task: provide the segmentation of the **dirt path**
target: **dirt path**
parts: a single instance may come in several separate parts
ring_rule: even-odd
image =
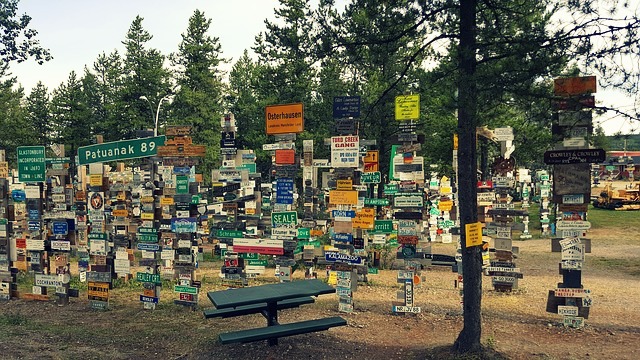
[[[0,304],[0,358],[53,359],[294,359],[443,359],[463,326],[458,291],[453,288],[454,275],[449,268],[434,267],[426,271],[426,282],[416,289],[415,304],[422,307],[422,314],[397,316],[390,311],[399,286],[396,282],[396,271],[383,271],[378,275],[372,275],[370,285],[359,286],[354,298],[356,311],[352,314],[338,314],[336,296],[324,295],[314,304],[280,313],[280,321],[285,322],[339,315],[347,318],[349,325],[323,332],[283,338],[278,347],[269,347],[264,342],[222,346],[217,341],[218,333],[265,325],[264,319],[259,315],[228,319],[204,320],[201,309],[211,307],[205,295],[200,298],[200,309],[193,311],[170,304],[174,296],[168,289],[163,291],[159,309],[145,312],[137,299],[140,289],[133,286],[113,290],[110,311],[102,312],[88,309],[85,292],[68,307],[57,307],[54,303],[17,300]],[[582,283],[593,292],[594,306],[583,330],[563,328],[560,316],[545,312],[547,293],[562,279],[558,272],[559,253],[551,253],[549,239],[517,241],[521,254],[517,262],[524,275],[518,290],[510,294],[497,293],[491,290],[488,278],[484,282],[482,343],[500,353],[486,358],[533,359],[639,359],[640,351],[637,340],[640,335],[640,311],[637,306],[640,296],[640,233],[625,230],[595,229],[591,232],[593,251],[587,257]],[[215,277],[215,269],[204,270],[203,292],[221,288]],[[437,244],[438,251],[452,252],[452,244]]]

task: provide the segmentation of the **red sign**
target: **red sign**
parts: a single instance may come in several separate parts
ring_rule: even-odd
[[[16,239],[16,248],[25,249],[26,249],[26,239],[22,238],[23,239],[20,238]]]
[[[284,255],[284,248],[269,247],[259,246],[246,246],[234,245],[233,248],[234,252],[241,253],[256,253],[266,255]]]
[[[397,239],[398,244],[409,245],[417,245],[418,241],[418,236],[412,235],[399,235],[398,234]]]
[[[291,165],[295,164],[295,150],[293,149],[279,149],[275,150],[275,163],[279,165]]]
[[[181,302],[182,301],[194,301],[193,298],[193,294],[185,293],[179,293]]]

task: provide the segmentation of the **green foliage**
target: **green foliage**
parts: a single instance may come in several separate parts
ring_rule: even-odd
[[[24,109],[21,105],[21,100],[24,95],[21,87],[14,89],[15,79],[11,78],[0,82],[0,125],[3,129],[0,133],[0,148],[5,149],[7,160],[15,167],[16,155],[16,149],[18,146],[33,145],[33,138],[34,134],[26,119]]]
[[[41,47],[39,41],[35,38],[37,35],[37,31],[29,27],[31,17],[25,14],[18,17],[17,13],[19,0],[0,0],[0,76],[6,75],[6,71],[10,62],[23,62],[32,56],[40,64],[52,58],[48,50]]]
[[[54,89],[51,104],[51,110],[54,124],[55,142],[70,146],[70,153],[75,153],[78,147],[90,144],[90,137],[86,135],[92,127],[89,107],[87,105],[86,98],[83,88],[82,80],[77,77],[76,73],[72,71],[70,74],[66,83],[62,83],[58,88]]]
[[[156,107],[162,98],[170,93],[169,73],[163,66],[165,58],[158,50],[147,48],[147,43],[154,37],[142,27],[143,17],[137,16],[132,23],[123,42],[126,50],[123,66],[124,75],[122,81],[122,87],[118,94],[118,102],[123,103],[121,117],[129,120],[116,127],[120,139],[135,138],[135,130],[153,129],[155,125]],[[149,102],[140,99],[144,95]],[[159,122],[158,127],[163,123]]]
[[[176,72],[177,89],[175,99],[171,107],[172,124],[178,124],[191,125],[194,143],[206,145],[208,149],[201,169],[207,179],[212,169],[216,168],[219,164],[220,130],[220,119],[223,115],[222,99],[225,88],[222,82],[222,74],[219,66],[227,60],[221,59],[221,48],[218,38],[211,38],[207,33],[211,25],[211,19],[207,19],[202,11],[196,10],[190,19],[187,31],[182,37],[178,53],[172,56],[173,65],[179,68]]]
[[[46,147],[52,143],[51,139],[52,135],[53,125],[49,107],[50,99],[47,88],[39,81],[35,88],[34,87],[26,100],[26,121],[29,123],[34,135],[37,140],[34,144],[38,144]]]

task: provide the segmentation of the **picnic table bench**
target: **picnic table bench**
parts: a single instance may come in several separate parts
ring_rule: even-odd
[[[252,287],[209,292],[208,297],[216,308],[203,311],[206,318],[220,317],[224,318],[250,314],[261,313],[267,320],[267,327],[243,330],[220,334],[219,339],[222,344],[250,342],[264,340],[268,340],[269,345],[277,345],[278,338],[318,331],[327,330],[332,327],[347,325],[346,320],[338,316],[334,317],[303,321],[285,324],[278,324],[277,310],[287,309],[314,302],[313,296],[335,293],[334,288],[319,280],[318,279],[298,281],[264,285]]]

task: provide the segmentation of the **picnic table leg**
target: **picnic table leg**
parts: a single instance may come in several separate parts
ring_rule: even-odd
[[[270,302],[268,303],[267,304],[267,326],[271,326],[278,325],[277,312],[277,302]],[[278,345],[278,340],[279,339],[275,338],[273,339],[269,339],[268,342],[269,346],[273,346]]]

